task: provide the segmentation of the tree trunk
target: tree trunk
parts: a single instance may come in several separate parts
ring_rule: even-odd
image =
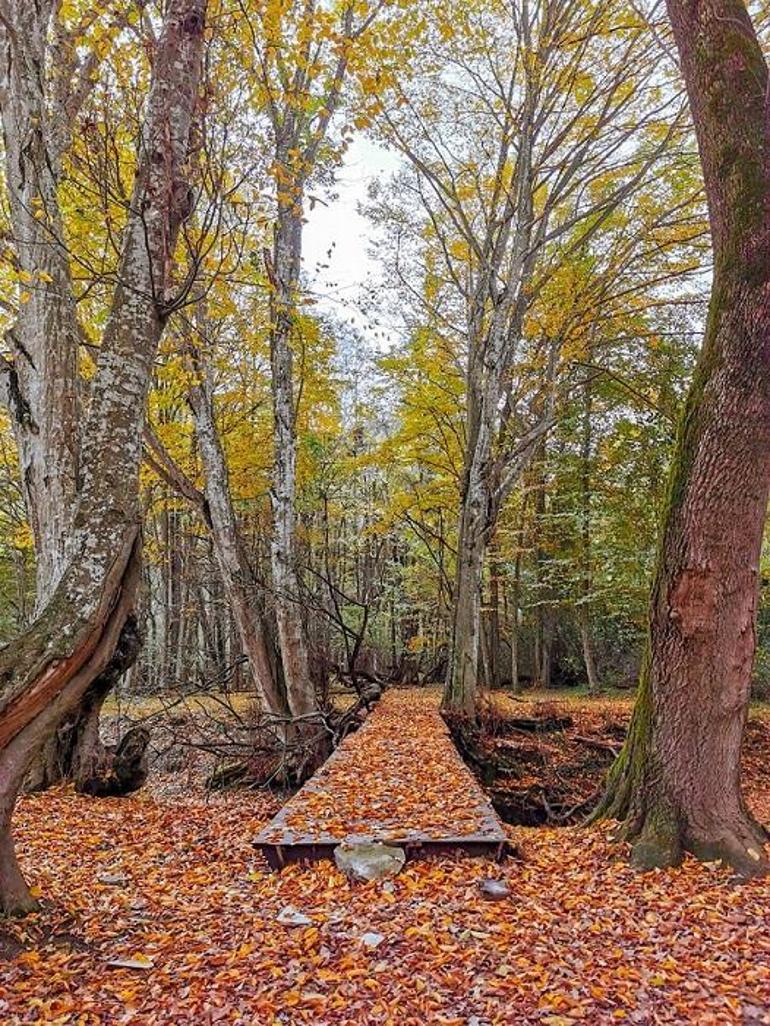
[[[296,406],[293,371],[293,345],[298,341],[297,310],[302,240],[302,193],[282,184],[280,189],[270,272],[272,277],[270,338],[274,424],[274,465],[271,498],[273,517],[273,530],[271,552],[278,635],[289,706],[294,718],[314,718],[319,711],[310,669],[297,564],[296,531]],[[279,147],[278,166],[289,167],[291,162]],[[291,195],[282,199],[284,191]]]
[[[138,530],[117,524],[115,529],[98,531],[103,545],[84,544],[88,557],[66,571],[51,601],[26,633],[0,653],[0,675],[4,683],[0,727],[0,911],[4,914],[26,913],[35,905],[16,862],[11,829],[11,818],[17,794],[34,758],[61,721],[75,710],[93,681],[106,670],[133,608],[140,563]],[[93,566],[98,559],[99,575],[95,588]]]
[[[500,573],[497,544],[494,539],[490,542],[489,549],[489,615],[487,637],[487,686],[491,689],[498,688],[501,682],[500,663],[500,591],[499,587]]]
[[[548,690],[551,685],[553,622],[553,615],[551,604],[552,593],[548,570],[551,560],[549,549],[547,513],[545,468],[547,455],[546,441],[544,437],[538,447],[535,492],[535,570],[537,593],[536,624],[534,654],[534,674],[536,686]]]
[[[486,483],[475,467],[471,467],[467,477],[458,538],[452,633],[443,705],[446,710],[470,716],[475,714],[479,685],[479,662],[481,619],[481,598],[483,583],[483,570],[488,522],[489,498]]]
[[[94,680],[73,712],[65,717],[43,747],[24,783],[25,790],[32,791],[44,790],[64,780],[72,780],[78,793],[96,794],[99,789],[94,782],[95,778],[113,777],[114,781],[110,794],[115,797],[132,793],[144,784],[146,777],[144,750],[133,749],[136,759],[135,765],[128,767],[123,757],[119,774],[115,772],[112,763],[114,753],[104,746],[100,733],[100,716],[103,704],[119,679],[136,662],[142,643],[142,636],[136,616],[132,614],[127,620],[120,637],[120,641],[107,668]]]
[[[581,602],[578,615],[584,663],[589,691],[593,693],[599,691],[601,687],[594,654],[591,626],[590,606],[592,595],[591,481],[592,425],[593,401],[590,378],[587,378],[583,388],[583,404],[581,454],[581,558],[582,565],[581,582]]]
[[[767,835],[746,809],[740,786],[740,758],[754,653],[759,561],[770,483],[770,177],[767,164],[767,68],[747,13],[739,0],[706,0],[698,5],[669,0],[669,9],[696,128],[707,193],[715,259],[713,286],[706,335],[678,434],[651,600],[649,645],[628,740],[610,775],[607,792],[597,814],[622,819],[622,834],[633,842],[633,861],[641,867],[677,864],[686,850],[705,860],[722,860],[746,876],[766,873],[770,867],[762,847]]]
[[[511,607],[511,625],[510,634],[511,656],[511,686],[514,694],[519,694],[522,690],[519,667],[520,619],[521,587],[521,573],[524,538],[524,529],[527,504],[525,498],[521,505],[520,518],[516,538],[516,553],[514,567],[513,584],[510,603]]]
[[[538,609],[538,637],[536,667],[536,681],[539,688],[549,690],[552,684],[552,653],[553,631],[553,616],[550,608],[542,605]]]
[[[188,397],[195,421],[196,437],[205,474],[205,515],[211,529],[216,558],[244,653],[247,657],[259,698],[265,712],[285,720],[291,713],[281,678],[280,669],[271,653],[268,638],[257,603],[258,590],[239,530],[232,502],[225,456],[214,419],[212,388],[209,369],[201,362],[200,355],[192,351],[197,383],[190,388]]]
[[[596,665],[592,640],[590,616],[588,607],[584,602],[579,609],[579,621],[582,652],[589,692],[595,693],[601,690],[601,684]]]
[[[95,680],[109,667],[134,611],[136,589],[141,574],[138,483],[143,418],[152,367],[166,316],[171,259],[181,221],[189,212],[189,184],[186,177],[192,119],[197,99],[201,64],[205,0],[170,0],[154,56],[152,78],[123,247],[119,277],[92,381],[88,421],[84,424],[79,497],[67,550],[67,563],[49,599],[27,631],[0,652],[0,908],[4,913],[25,912],[34,904],[16,862],[11,831],[11,819],[15,798],[31,762],[65,716],[71,715]],[[42,134],[46,123],[33,127]]]
[[[66,565],[66,547],[77,502],[80,449],[80,387],[78,365],[80,335],[58,195],[62,155],[70,132],[61,112],[50,103],[51,78],[58,69],[50,67],[49,35],[55,5],[45,0],[38,4],[17,4],[11,21],[1,33],[3,78],[0,87],[6,182],[16,257],[23,280],[35,284],[21,292],[16,321],[6,337],[12,348],[13,360],[5,365],[6,399],[18,448],[23,494],[35,545],[38,611],[47,603]]]

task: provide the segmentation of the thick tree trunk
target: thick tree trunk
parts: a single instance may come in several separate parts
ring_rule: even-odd
[[[11,832],[11,818],[15,799],[31,761],[64,718],[72,714],[96,679],[109,667],[134,609],[140,571],[139,502],[138,484],[143,416],[153,363],[166,316],[171,262],[179,227],[189,210],[189,143],[201,67],[205,0],[170,0],[154,56],[152,80],[123,249],[119,278],[92,382],[88,422],[84,425],[80,491],[68,546],[66,566],[50,598],[28,630],[0,653],[0,909],[5,913],[27,911],[33,903],[16,863]],[[15,51],[21,45],[18,37],[11,41]],[[45,123],[30,128],[44,133]]]
[[[21,639],[0,652],[0,677],[4,682],[0,722],[0,912],[7,914],[27,912],[35,903],[22,879],[13,848],[11,818],[17,794],[34,758],[60,722],[76,709],[93,681],[106,670],[132,612],[140,569],[139,535],[135,526],[127,530],[117,525],[115,529],[100,532],[104,545],[100,559],[93,544],[87,546],[90,560],[99,560],[101,586],[94,587],[93,566],[80,559],[78,566],[68,569],[48,606]]]
[[[23,494],[35,545],[38,611],[50,597],[66,564],[66,546],[77,502],[80,449],[78,354],[80,337],[58,196],[62,152],[69,134],[65,112],[49,102],[48,92],[54,88],[51,80],[59,70],[48,67],[48,38],[55,5],[48,0],[35,4],[18,4],[13,13],[13,23],[4,26],[0,34],[3,73],[0,82],[0,109],[2,113],[6,182],[16,256],[23,283],[16,322],[6,336],[13,349],[13,361],[5,365],[6,399],[18,447]]]
[[[598,814],[623,820],[622,833],[633,842],[633,860],[642,867],[676,864],[686,850],[705,860],[723,860],[744,875],[766,873],[770,867],[762,846],[767,835],[745,808],[740,785],[740,758],[754,653],[760,549],[766,518],[770,470],[770,177],[767,128],[767,68],[746,10],[738,0],[709,0],[698,5],[669,0],[669,9],[695,122],[708,198],[715,257],[715,272],[706,336],[680,426],[651,601],[649,647],[628,740],[610,775],[608,790]]]
[[[766,285],[734,280],[728,283],[718,274],[704,349],[688,401],[675,454],[663,535],[651,601],[649,649],[629,739],[611,775],[601,814],[624,821],[624,835],[634,842],[634,861],[642,867],[676,864],[687,850],[704,859],[723,859],[745,875],[769,869],[761,846],[766,835],[747,813],[740,789],[740,758],[753,663],[760,549],[765,523],[770,472],[770,311]]]
[[[32,791],[43,790],[65,780],[73,781],[77,792],[95,794],[105,789],[95,784],[95,780],[110,777],[114,780],[110,794],[114,796],[129,794],[141,787],[146,778],[145,752],[129,745],[128,749],[135,753],[136,763],[132,768],[126,764],[124,741],[120,744],[121,755],[119,772],[112,764],[116,751],[107,749],[101,740],[100,727],[100,715],[105,700],[119,679],[136,662],[142,643],[142,636],[136,616],[132,614],[127,620],[120,637],[120,641],[107,669],[94,680],[73,712],[64,718],[42,749],[25,781],[25,789]]]

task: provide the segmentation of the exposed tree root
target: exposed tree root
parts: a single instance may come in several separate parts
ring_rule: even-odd
[[[127,534],[125,548],[117,557],[101,591],[94,614],[81,621],[68,619],[63,600],[66,596],[66,581],[61,586],[51,603],[19,641],[5,650],[0,661],[0,680],[9,680],[12,697],[3,710],[0,757],[0,908],[4,915],[25,914],[36,906],[16,861],[11,827],[11,819],[16,797],[30,765],[62,719],[75,708],[90,685],[109,665],[126,623],[132,612],[140,568],[140,539],[134,526]],[[67,637],[72,639],[65,655],[55,655]]]

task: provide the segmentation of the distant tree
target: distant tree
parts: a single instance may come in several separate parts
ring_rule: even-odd
[[[747,810],[741,791],[740,758],[754,656],[760,556],[770,483],[770,164],[768,160],[768,67],[743,0],[668,0],[668,8],[697,136],[708,202],[714,257],[714,275],[706,334],[679,429],[651,598],[649,645],[628,740],[610,775],[607,792],[597,814],[622,820],[622,835],[633,843],[633,861],[643,868],[678,864],[686,850],[705,860],[722,860],[745,875],[765,874],[770,865],[762,847],[768,835]]]
[[[403,185],[426,216],[419,229],[435,250],[431,323],[462,339],[465,392],[465,415],[452,626],[444,706],[470,715],[474,712],[481,679],[482,598],[487,551],[503,507],[554,421],[555,387],[564,339],[557,331],[528,332],[527,319],[546,286],[654,176],[671,151],[677,124],[678,99],[652,88],[651,41],[640,24],[629,23],[625,5],[601,3],[579,4],[551,2],[440,5],[426,73],[384,110],[378,122],[386,139],[403,152],[413,166]]]

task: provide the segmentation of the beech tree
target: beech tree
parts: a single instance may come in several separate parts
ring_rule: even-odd
[[[669,149],[680,122],[677,99],[663,92],[650,104],[651,44],[640,26],[629,25],[623,5],[558,3],[462,5],[439,13],[439,30],[431,40],[429,72],[383,111],[379,122],[385,137],[405,154],[414,170],[404,184],[426,216],[425,235],[436,238],[432,311],[433,323],[462,336],[465,349],[465,427],[451,643],[444,706],[472,715],[480,685],[481,609],[486,555],[500,512],[553,421],[562,337],[531,334],[526,327],[528,314],[544,286],[649,179]]]
[[[56,173],[59,139],[46,108],[53,3],[0,6],[6,76],[3,109],[6,135],[11,134],[7,188],[27,231],[18,240],[23,271],[39,284],[30,316],[38,324],[40,353],[49,355],[38,364],[21,339],[6,369],[8,395],[18,421],[33,423],[50,451],[30,452],[29,476],[37,489],[46,490],[45,465],[49,458],[60,483],[59,460],[70,466],[64,429],[75,431],[84,417],[75,475],[65,485],[77,495],[59,510],[62,516],[73,510],[67,531],[53,531],[44,566],[46,593],[32,626],[0,653],[0,906],[5,914],[27,910],[35,905],[16,860],[10,821],[22,778],[41,747],[130,640],[136,629],[135,603],[141,551],[138,499],[138,476],[145,403],[158,342],[174,302],[173,262],[180,225],[190,215],[195,196],[189,178],[193,121],[202,66],[205,0],[170,0],[153,55],[152,76],[116,286],[84,406],[77,401],[74,299],[63,238]],[[45,398],[62,389],[58,361],[64,353],[70,387],[66,423],[57,424],[59,409]]]
[[[743,875],[766,874],[770,866],[763,845],[768,835],[746,808],[740,788],[740,758],[754,656],[760,556],[770,482],[770,177],[768,166],[768,66],[743,0],[668,0],[668,9],[696,132],[707,196],[713,246],[714,274],[706,333],[679,429],[650,604],[649,643],[628,740],[610,774],[607,792],[597,814],[621,820],[621,835],[633,843],[633,862],[643,868],[677,864],[686,850],[705,860],[722,860]]]
[[[273,527],[271,546],[278,635],[289,704],[294,717],[300,720],[314,716],[318,708],[311,672],[302,608],[296,537],[296,398],[293,363],[302,343],[298,317],[304,212],[308,186],[330,163],[322,148],[328,147],[331,123],[341,106],[351,63],[371,58],[367,34],[386,5],[386,0],[361,4],[346,1],[326,8],[312,0],[304,0],[275,12],[269,5],[263,16],[263,33],[256,55],[261,71],[260,87],[264,94],[274,149],[275,211],[272,246],[264,252],[270,287],[270,342],[274,420],[274,468],[271,492]],[[295,46],[287,60],[286,43],[290,38]]]

